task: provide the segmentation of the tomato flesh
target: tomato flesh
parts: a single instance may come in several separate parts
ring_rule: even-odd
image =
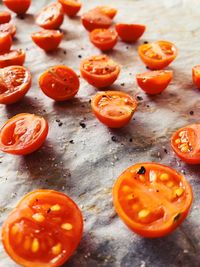
[[[5,53],[9,51],[10,51],[11,45],[12,47],[12,39],[10,33],[6,33],[0,32],[0,53]]]
[[[117,12],[117,9],[114,8],[110,6],[106,5],[104,6],[98,6],[94,9],[92,10],[97,11],[107,16],[111,19],[112,19],[116,16]]]
[[[0,68],[3,68],[8,66],[17,65],[23,65],[25,60],[25,52],[21,49],[17,49],[19,50],[10,50],[9,52],[2,54],[0,54]]]
[[[90,34],[90,41],[98,48],[103,51],[107,51],[113,49],[117,42],[118,36],[116,31],[108,29],[94,29]]]
[[[125,42],[131,43],[132,42],[136,42],[143,34],[146,28],[144,25],[134,24],[124,24],[120,23],[115,25],[116,30],[120,38]]]
[[[10,23],[4,23],[6,24],[1,24],[0,27],[0,33],[3,33],[1,32],[6,33],[10,33],[12,37],[14,37],[16,33],[16,26],[14,24]]]
[[[26,12],[29,8],[31,4],[31,0],[3,0],[3,2],[9,9],[17,14],[22,14],[26,13]]]
[[[63,9],[65,14],[66,14],[71,17],[75,16],[80,10],[82,5],[80,0],[59,0],[60,4],[62,4]]]

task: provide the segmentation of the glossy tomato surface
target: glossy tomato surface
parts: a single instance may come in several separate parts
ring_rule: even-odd
[[[143,34],[144,33],[146,28],[145,25],[135,24],[127,24],[119,23],[115,25],[116,30],[120,38],[125,42],[136,42]]]
[[[12,38],[10,34],[11,33],[1,32],[0,33],[0,54],[6,53],[6,52],[10,51],[10,49],[12,45]]]
[[[0,24],[4,24],[9,22],[11,20],[11,16],[10,12],[4,11],[0,11]]]
[[[56,49],[59,45],[62,40],[63,36],[63,34],[58,30],[43,30],[32,34],[31,36],[34,43],[42,49],[48,52],[48,51],[52,51]]]
[[[26,13],[26,12],[29,8],[31,4],[31,0],[2,0],[3,2],[9,9],[17,14],[22,14]]]
[[[82,5],[82,4],[80,0],[58,0],[62,6],[65,14],[66,14],[71,17],[75,16],[80,10]]]

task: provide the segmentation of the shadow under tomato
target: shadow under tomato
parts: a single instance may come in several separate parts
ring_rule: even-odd
[[[35,18],[34,15],[29,13],[24,13],[26,14],[16,15],[16,19],[24,21],[22,22],[24,23],[28,23],[29,25],[29,22],[32,26],[35,22]]]

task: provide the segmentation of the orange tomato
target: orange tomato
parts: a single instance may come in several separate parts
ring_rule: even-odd
[[[80,0],[57,0],[61,3],[59,4],[62,4],[64,12],[69,16],[72,17],[76,15],[79,11],[80,10],[82,5]]]
[[[74,253],[81,239],[83,231],[83,218],[80,210],[74,201],[66,195],[57,191],[43,189],[39,189],[31,192],[24,196],[12,212],[8,216],[3,225],[2,230],[2,239],[5,250],[12,259],[21,266],[31,267],[35,266],[40,267],[60,267]]]
[[[31,153],[37,150],[41,147],[45,140],[47,136],[48,132],[48,123],[43,117],[37,116],[33,114],[23,113],[24,114],[19,114],[8,120],[0,130],[0,150],[6,153],[18,155],[26,155]]]
[[[4,11],[0,11],[0,24],[4,24],[9,22],[11,20],[11,16],[10,12]]]
[[[30,88],[31,84],[31,75],[29,71],[29,70],[24,67],[20,66],[9,66],[11,67],[1,68],[0,71],[0,104],[12,104],[20,100],[27,93]]]
[[[87,82],[95,87],[99,88],[103,88],[112,85],[118,77],[119,73],[120,73],[120,69],[119,65],[107,56],[105,55],[100,55],[98,56],[93,56],[89,58],[82,61],[80,67],[80,71],[82,76]]]
[[[11,36],[14,37],[16,33],[16,26],[14,24],[10,23],[4,23],[6,24],[1,24],[0,27],[0,32],[6,33],[10,33]]]
[[[120,38],[125,42],[136,42],[143,34],[146,28],[145,25],[135,24],[124,24],[120,23],[115,25],[116,30]]]
[[[176,58],[178,50],[177,49],[175,45],[167,41],[159,41],[151,43],[145,44],[139,46],[138,51],[139,55],[141,59],[148,68],[152,70],[158,70],[162,69],[166,67]]]
[[[129,168],[122,173],[117,180],[113,188],[113,200],[115,208],[119,216],[130,229],[139,235],[150,238],[162,237],[170,233],[178,227],[184,220],[187,216],[192,203],[193,198],[192,189],[184,176],[171,168],[157,163],[139,163]]]
[[[12,50],[6,53],[2,54],[0,54],[0,68],[2,68],[13,65],[23,65],[25,60],[25,51],[21,50],[23,49],[19,49],[17,50]]]
[[[91,103],[92,109],[95,115],[102,123],[111,128],[120,128],[128,124],[132,117],[137,107],[137,103],[135,99],[134,99],[129,95],[123,92],[117,91],[107,91],[105,92],[99,92],[92,98],[92,102]]]
[[[10,34],[11,33],[1,32],[0,33],[0,54],[2,54],[6,52],[10,51],[10,49],[12,45],[12,38]]]
[[[192,69],[192,76],[194,85],[199,89],[200,89],[200,65],[196,65],[198,66],[194,66]]]
[[[31,4],[31,0],[3,0],[3,2],[7,7],[8,8],[17,14],[22,14],[26,13],[26,12],[29,8]]]
[[[110,6],[106,5],[104,6],[98,6],[94,9],[93,10],[97,11],[109,17],[111,18],[109,19],[113,19],[116,15],[117,13],[117,9],[114,8]]]

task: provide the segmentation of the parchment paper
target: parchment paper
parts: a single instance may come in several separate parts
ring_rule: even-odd
[[[97,92],[82,79],[80,91],[73,101],[65,103],[55,103],[41,92],[38,86],[37,80],[40,74],[48,67],[59,64],[66,64],[78,72],[80,60],[89,56],[101,53],[88,40],[88,35],[79,21],[79,16],[72,20],[66,17],[62,28],[65,34],[64,39],[59,49],[51,54],[46,54],[32,43],[30,34],[40,29],[34,25],[34,14],[43,6],[51,2],[46,0],[34,0],[28,14],[22,19],[13,16],[17,27],[17,32],[14,47],[26,49],[27,57],[25,65],[30,69],[33,76],[33,85],[26,97],[20,102],[14,105],[6,106],[0,105],[0,126],[4,123],[7,119],[21,112],[29,112],[44,116],[50,124],[50,129],[47,141],[40,151],[25,157],[17,157],[0,153],[0,222],[2,223],[21,197],[30,191],[37,188],[46,188],[58,190],[66,193],[80,206],[85,220],[84,235],[78,250],[64,266],[71,267],[139,267],[173,267],[177,266],[186,267],[200,267],[200,197],[199,166],[192,167],[185,164],[178,159],[170,149],[169,138],[176,129],[189,123],[199,122],[200,108],[200,92],[192,86],[191,75],[191,69],[193,65],[200,63],[200,12],[198,0],[138,0],[112,0],[108,3],[119,9],[116,21],[123,22],[143,23],[147,25],[147,31],[139,42],[133,45],[129,45],[119,42],[114,50],[108,54],[122,66],[121,76],[111,88],[125,91],[133,95],[139,96],[139,107],[132,122],[125,128],[118,130],[110,130],[104,126],[92,115],[89,100]],[[115,213],[112,204],[111,189],[114,182],[124,169],[135,163],[145,161],[154,161],[166,164],[178,170],[183,172],[192,185],[194,193],[194,204],[189,217],[174,233],[164,238],[154,240],[141,238],[128,230]],[[144,41],[153,41],[159,39],[173,41],[179,47],[179,57],[168,67],[174,71],[174,80],[163,94],[155,97],[148,97],[137,86],[135,80],[135,74],[147,70],[138,57],[136,48]],[[0,247],[0,267],[12,267],[17,266]],[[107,0],[85,0],[80,14],[86,10],[101,4],[108,4]],[[81,122],[85,123],[86,127],[79,126]]]

